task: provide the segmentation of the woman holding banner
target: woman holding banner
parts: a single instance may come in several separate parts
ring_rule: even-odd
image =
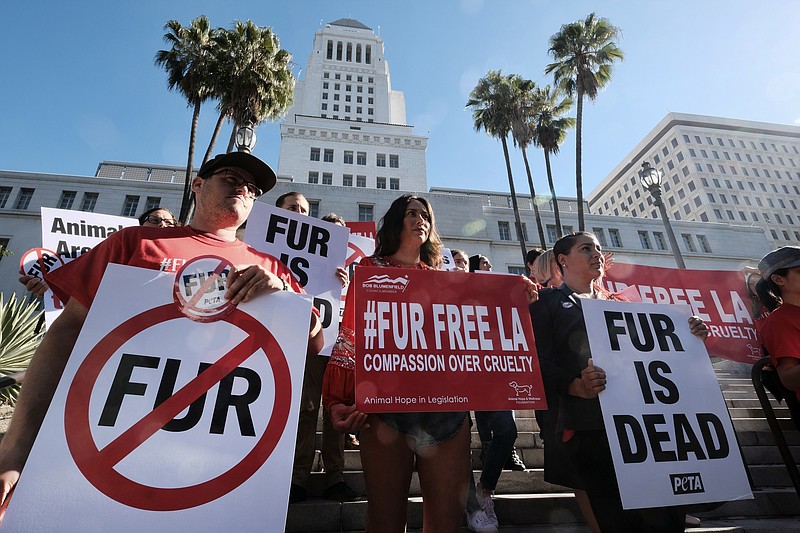
[[[580,232],[560,238],[553,247],[553,254],[563,279],[561,287],[540,290],[539,300],[530,307],[543,381],[545,386],[549,409],[545,431],[545,477],[547,481],[586,491],[594,514],[602,532],[627,531],[684,532],[684,511],[678,508],[623,510],[609,445],[597,396],[606,388],[606,373],[593,365],[581,305],[581,299],[617,299],[595,282],[603,276],[605,259],[595,235],[587,232]],[[693,316],[689,322],[693,333],[704,339],[708,334],[705,323]]]
[[[348,295],[339,335],[327,368],[323,385],[323,399],[335,426],[341,432],[359,431],[361,454],[368,500],[368,531],[384,532],[405,531],[409,487],[415,464],[419,475],[423,499],[424,532],[457,532],[460,527],[466,498],[469,467],[469,429],[466,412],[402,413],[367,414],[356,410],[354,403],[355,321],[352,284]],[[359,265],[419,269],[438,269],[442,262],[440,238],[436,230],[433,209],[425,198],[413,195],[404,195],[395,200],[383,218],[381,227],[377,233],[375,255],[362,259]]]
[[[795,392],[800,400],[800,247],[786,246],[773,251],[763,257],[759,264],[762,279],[755,286],[761,302],[771,313],[764,319],[760,330],[761,340],[769,355],[781,381],[785,387]]]

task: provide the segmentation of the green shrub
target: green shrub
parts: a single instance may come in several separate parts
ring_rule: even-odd
[[[9,376],[25,371],[33,355],[41,340],[43,333],[37,333],[36,328],[42,312],[37,301],[25,298],[19,299],[14,293],[6,302],[0,292],[0,376]],[[19,393],[20,385],[17,384],[0,389],[0,401],[14,406]]]

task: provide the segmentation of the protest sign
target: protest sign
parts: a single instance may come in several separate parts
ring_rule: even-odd
[[[88,212],[41,207],[42,233],[42,247],[54,251],[64,263],[68,262],[85,253],[104,240],[108,236],[125,227],[138,225],[138,221],[132,218]],[[60,313],[63,305],[49,289],[44,297],[45,319],[48,328]]]
[[[614,293],[635,285],[643,303],[687,304],[692,308],[692,313],[705,321],[709,327],[710,337],[706,346],[711,355],[739,362],[753,363],[761,358],[762,354],[750,308],[750,301],[742,271],[720,271],[686,270],[637,265],[614,262],[603,280],[603,285]]]
[[[342,285],[336,273],[337,267],[344,266],[348,240],[348,228],[259,202],[255,202],[244,235],[244,241],[255,249],[273,255],[289,268],[308,294],[314,296],[314,306],[319,310],[325,342],[321,355],[329,355],[338,334]]]
[[[355,221],[351,222],[345,222],[346,227],[350,229],[351,234],[359,235],[365,237],[369,238],[374,240],[376,236],[376,225],[374,221],[360,221],[356,222]]]
[[[345,263],[345,268],[347,269],[350,281],[354,278],[354,274],[355,268],[364,257],[368,257],[374,254],[375,247],[375,243],[374,239],[356,234],[350,232],[348,243],[348,248]],[[343,315],[346,301],[346,295],[348,290],[348,286],[343,286],[342,289],[340,303],[340,319]]]
[[[448,248],[442,248],[441,251],[442,255],[443,263],[440,269],[446,271],[452,271],[455,269],[455,265],[451,250]]]
[[[471,274],[360,266],[355,273],[354,286],[356,357],[356,407],[365,412],[417,412],[483,410],[538,409],[546,407],[529,313],[527,293],[519,277],[510,275],[482,276]]]
[[[599,398],[624,508],[629,509],[748,499],[752,496],[730,417],[702,341],[691,333],[688,324],[691,308],[681,305],[670,306],[581,299],[594,366],[604,369],[607,376],[607,389],[600,393]]]
[[[282,292],[266,294],[238,306],[212,323],[188,319],[174,300],[175,287],[199,294],[213,294],[216,280],[209,278],[194,290],[193,271],[183,269],[186,279],[156,271],[112,264],[107,269],[54,396],[4,520],[3,530],[104,532],[253,530],[283,532],[285,522],[311,307],[309,298]]]

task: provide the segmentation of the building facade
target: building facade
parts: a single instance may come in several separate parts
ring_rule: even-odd
[[[427,138],[413,134],[413,127],[406,123],[405,99],[403,93],[392,88],[388,63],[385,58],[383,41],[368,27],[353,19],[340,19],[327,25],[316,32],[312,51],[305,69],[305,77],[296,84],[294,102],[281,129],[281,145],[277,174],[298,183],[332,185],[362,189],[380,189],[424,192],[427,188],[426,159]]]
[[[663,172],[662,196],[671,220],[687,220],[762,228],[772,248],[788,245],[800,245],[800,127],[678,113],[669,113],[588,196],[591,211],[601,214],[635,218],[658,218],[658,212],[649,194],[640,183],[638,172],[644,160]],[[684,235],[676,232],[679,241],[690,247]]]

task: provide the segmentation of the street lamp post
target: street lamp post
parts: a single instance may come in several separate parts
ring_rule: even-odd
[[[247,153],[251,153],[256,144],[256,136],[254,128],[250,124],[246,124],[239,127],[236,134],[236,144],[238,151],[242,151]]]
[[[663,177],[663,172],[652,167],[648,161],[642,162],[642,169],[638,173],[642,184],[653,197],[653,202],[659,209],[678,268],[683,269],[687,269],[677,242],[661,196],[661,184]]]

